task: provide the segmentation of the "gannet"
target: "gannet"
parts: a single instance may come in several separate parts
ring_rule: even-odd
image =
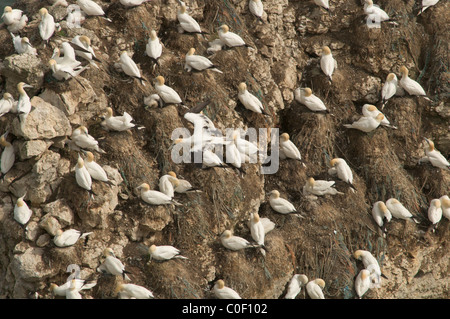
[[[364,268],[370,271],[370,288],[377,288],[381,287],[381,278],[382,274],[377,260],[369,251],[363,250],[358,250],[354,252],[354,255],[355,259],[360,260],[363,262]]]
[[[3,134],[0,138],[0,145],[4,147],[0,159],[0,167],[1,169],[0,174],[0,178],[3,179],[3,177],[7,174],[14,164],[15,160],[15,155],[14,148],[12,144],[6,140],[6,135],[8,134]]]
[[[280,193],[276,190],[272,190],[269,194],[269,203],[272,208],[272,209],[281,214],[294,214],[299,217],[303,217],[298,212],[292,203],[285,199],[280,197]]]
[[[403,204],[396,199],[395,198],[391,198],[386,201],[386,205],[392,216],[399,219],[406,219],[404,220],[412,219],[415,223],[419,223],[420,222],[413,217],[413,216],[407,208],[403,206]]]
[[[92,47],[90,38],[85,35],[77,35],[71,40],[70,44],[73,48],[76,56],[78,56],[86,60],[93,66],[97,68],[98,68],[97,64],[93,61],[101,62],[96,56],[95,52]]]
[[[404,66],[403,65],[400,69],[400,74],[401,72],[402,76],[399,82],[399,85],[411,95],[420,96],[424,96],[427,100],[431,100],[427,97],[426,98],[426,93],[422,86],[419,83],[412,79],[408,76],[409,72],[409,70]]]
[[[267,115],[267,114],[264,110],[264,108],[261,101],[254,95],[247,90],[247,86],[245,82],[241,82],[238,87],[238,98],[245,108],[253,112],[260,113]]]
[[[162,49],[163,47],[157,35],[155,30],[151,30],[150,32],[150,36],[146,45],[146,55],[150,57],[154,63],[159,65],[158,59],[159,59],[162,54]]]
[[[141,75],[139,68],[126,51],[122,51],[120,57],[120,65],[125,74],[139,80],[144,87],[145,85],[144,81],[146,81]]]
[[[0,117],[7,113],[11,111],[13,107],[15,102],[13,97],[10,93],[6,92],[3,94],[3,98],[0,101]]]
[[[188,111],[190,112],[185,113],[184,116],[185,119],[194,125],[194,128],[200,127],[201,128],[206,128],[210,130],[216,130],[215,126],[211,119],[208,117],[202,112],[197,113]]]
[[[120,0],[120,3],[126,7],[133,7],[138,6],[146,2],[152,1],[150,0]]]
[[[323,48],[322,46],[322,53],[320,61],[320,65],[321,69],[331,82],[332,80],[332,76],[334,72],[337,68],[337,62],[335,58],[333,57],[330,49],[328,46],[324,46]]]
[[[386,232],[386,223],[390,222],[392,218],[392,215],[383,201],[378,201],[374,203],[372,210],[372,216],[377,224],[381,227],[384,232]]]
[[[101,123],[102,127],[109,131],[110,130],[115,131],[119,131],[119,132],[131,129],[132,128],[136,126],[133,122],[132,124],[133,118],[126,112],[124,112],[122,116],[113,116],[113,110],[111,107],[107,107],[106,111],[108,112]]]
[[[68,289],[66,289],[66,299],[82,299],[82,297],[78,289],[77,288],[77,284],[76,279],[72,279],[70,283],[70,285]]]
[[[217,298],[220,299],[242,299],[236,291],[230,288],[225,286],[225,284],[223,280],[219,279],[220,280],[217,280],[213,288],[214,293]]]
[[[359,273],[355,280],[355,290],[360,300],[364,294],[370,289],[371,283],[370,275],[370,271],[366,269],[362,269]]]
[[[257,160],[259,150],[258,146],[253,143],[254,142],[249,141],[244,138],[241,137],[239,130],[236,130],[237,136],[236,134],[236,139],[234,140],[235,144],[241,155],[241,157],[245,163],[255,163]]]
[[[444,217],[450,220],[450,199],[448,195],[443,195],[443,196],[438,199],[442,202],[441,203],[442,213]]]
[[[79,239],[83,239],[93,233],[91,232],[87,232],[83,233],[80,231],[73,229],[71,229],[64,231],[62,229],[58,229],[53,239],[54,244],[58,247],[68,247],[74,245]]]
[[[67,12],[68,12],[66,19],[67,25],[67,27],[71,29],[74,28],[79,28],[81,25],[85,20],[85,14],[78,5],[74,4],[70,4],[67,8]]]
[[[261,0],[249,0],[249,9],[252,14],[260,21],[264,23],[264,22],[262,18],[264,11],[263,4]]]
[[[186,12],[187,8],[183,3],[179,9],[178,8],[177,14],[177,18],[180,24],[180,26],[183,32],[192,33],[206,34],[207,33],[202,31],[200,26],[197,21],[193,18]]]
[[[168,204],[181,205],[180,203],[163,193],[155,190],[150,190],[150,188],[148,184],[147,183],[143,183],[137,187],[136,190],[139,190],[141,199],[145,202],[152,205],[164,205]]]
[[[77,184],[81,187],[87,190],[91,195],[94,194],[92,190],[92,179],[90,174],[85,166],[84,161],[79,155],[78,157],[77,164],[75,167],[75,176]]]
[[[161,176],[159,180],[159,191],[163,193],[171,198],[175,197],[174,196],[174,187],[172,183],[173,176],[169,174],[164,174],[166,175]]]
[[[24,121],[31,110],[31,104],[30,99],[26,92],[25,92],[24,88],[33,88],[32,86],[27,84],[23,82],[21,82],[17,84],[17,89],[19,93],[19,97],[17,105],[17,112],[19,115],[21,121]]]
[[[397,127],[390,124],[389,120],[386,117],[383,113],[379,111],[375,105],[368,104],[364,104],[362,110],[362,112],[363,116],[376,118],[379,114],[383,114],[384,118],[381,120],[380,125],[395,129],[397,129]]]
[[[202,163],[204,167],[227,167],[223,161],[221,160],[219,156],[212,151],[208,149],[205,149],[203,150]]]
[[[112,22],[109,18],[107,18],[105,13],[101,6],[91,0],[77,0],[77,3],[80,7],[87,15],[92,16],[99,16],[107,20],[107,21]]]
[[[314,112],[320,112],[322,111],[329,112],[322,100],[320,98],[313,94],[311,89],[309,88],[299,88],[295,90],[294,94],[296,101],[304,105],[309,109]]]
[[[0,17],[4,20],[3,21],[7,26],[8,31],[13,32],[11,33],[16,33],[23,29],[28,21],[28,16],[24,15],[22,10],[16,9],[12,9],[12,7],[10,6],[5,6],[3,15]]]
[[[427,213],[429,221],[432,223],[433,227],[433,231],[437,228],[437,224],[439,223],[442,218],[443,212],[441,203],[440,199],[432,199],[430,203]]]
[[[381,91],[382,105],[382,109],[384,108],[387,102],[390,98],[396,94],[398,87],[398,81],[397,76],[393,73],[389,73],[383,86]]]
[[[433,141],[429,139],[425,138],[424,139],[425,143],[426,142],[424,149],[425,153],[425,157],[419,160],[421,161],[418,162],[429,161],[434,167],[443,168],[450,168],[450,164],[448,160],[436,149]]]
[[[154,82],[155,88],[158,94],[162,100],[165,104],[183,104],[182,100],[176,91],[170,87],[166,85],[165,84],[165,80],[163,76],[157,76]]]
[[[74,69],[82,64],[81,63],[81,62],[76,60],[76,56],[74,48],[73,48],[69,42],[63,42],[61,46],[65,56],[61,57],[59,56],[60,50],[57,48],[54,49],[54,55],[51,57],[59,64],[66,65]]]
[[[317,180],[316,181],[313,177],[309,177],[306,183],[303,187],[303,193],[304,195],[308,195],[310,194],[320,196],[330,194],[328,195],[344,194],[344,193],[337,191],[333,186],[335,183],[335,181]]]
[[[303,166],[307,166],[302,161],[300,152],[293,142],[290,139],[290,137],[288,133],[284,133],[280,135],[279,148],[280,146],[280,158],[284,159],[287,158],[298,160],[302,162]]]
[[[330,162],[330,166],[335,169],[338,178],[350,185],[354,190],[355,188],[353,185],[353,174],[350,167],[349,166],[346,161],[342,158],[333,158]]]
[[[314,0],[314,3],[319,6],[327,10],[328,12],[329,8],[329,0]]]
[[[40,22],[38,27],[39,29],[39,33],[42,39],[48,44],[48,42],[50,38],[54,33],[56,27],[55,24],[54,17],[47,12],[49,11],[45,8],[40,8],[39,13],[41,17],[41,22]]]
[[[76,279],[69,280],[67,281],[63,284],[59,286],[55,283],[51,283],[49,289],[50,293],[54,295],[55,296],[66,296],[66,292],[70,287],[72,283],[72,280],[75,280],[75,286],[78,291],[91,289],[92,288],[97,284],[97,281],[93,281],[87,282],[85,280],[76,278]]]
[[[209,70],[214,71],[220,73],[224,73],[218,69],[217,68],[208,58],[199,55],[195,55],[195,48],[190,48],[185,58],[185,63],[184,68],[189,72],[190,72],[194,69],[196,71],[200,71]]]
[[[438,0],[422,0],[421,7],[417,15],[419,15],[423,13],[426,9],[437,4],[440,1]]]
[[[347,128],[353,128],[368,133],[376,129],[384,118],[384,115],[381,113],[374,118],[370,116],[363,116],[356,121],[351,124],[345,124],[343,125]]]
[[[160,261],[164,261],[172,259],[188,259],[187,257],[183,256],[180,254],[180,250],[172,246],[168,245],[160,245],[162,246],[151,245],[149,248],[150,259],[154,259]]]
[[[150,107],[158,107],[158,106],[162,107],[162,101],[158,94],[151,94],[150,96],[144,97],[143,103],[144,101],[145,108]]]
[[[302,274],[294,274],[292,278],[289,283],[286,294],[285,293],[284,299],[295,299],[298,294],[300,293],[302,286],[304,286],[308,283],[308,279],[306,275]]]
[[[223,44],[230,48],[236,47],[240,47],[244,46],[246,47],[250,47],[240,36],[233,32],[229,31],[229,27],[227,25],[223,24],[218,29],[218,33],[219,37]]]
[[[125,280],[130,280],[130,278],[126,275],[131,273],[125,269],[125,267],[121,261],[116,257],[112,249],[111,248],[107,248],[103,251],[103,255],[106,257],[102,264],[97,268],[97,271],[106,273],[111,274],[117,276],[121,276]]]
[[[235,142],[239,135],[239,133],[235,131],[232,135],[232,143],[230,143],[226,145],[226,163],[231,165],[237,168],[241,168],[243,160],[240,152],[237,147]]]
[[[92,179],[93,179],[107,183],[111,185],[115,184],[111,181],[110,181],[104,169],[99,164],[95,162],[95,159],[93,153],[89,151],[85,151],[86,157],[84,160],[84,165]]]
[[[52,75],[55,79],[60,80],[68,80],[77,76],[85,70],[87,69],[87,66],[81,67],[81,66],[74,68],[66,64],[61,64],[57,63],[54,59],[50,59],[48,63],[52,71]]]
[[[251,235],[253,239],[256,243],[262,247],[260,250],[263,255],[264,257],[265,255],[265,250],[264,252],[265,247],[264,243],[265,237],[265,230],[258,213],[251,213],[250,218],[249,226]]]
[[[15,36],[12,32],[11,34],[12,38],[14,47],[17,53],[20,54],[28,54],[37,55],[37,52],[35,48],[33,48],[28,38],[26,37],[20,37],[20,35]]]
[[[23,200],[26,194],[22,195],[24,196],[18,198],[15,205],[14,210],[14,219],[19,223],[23,225],[25,225],[30,220],[32,213],[32,211],[28,206],[24,200]]]
[[[244,238],[237,236],[233,235],[231,231],[230,230],[226,230],[221,234],[220,238],[222,245],[226,248],[231,250],[236,251],[247,248],[253,248],[260,247],[259,245],[250,243],[249,241]]]
[[[118,293],[121,299],[153,299],[154,297],[153,292],[144,287],[134,284],[128,284],[120,283],[116,285],[115,293]]]
[[[98,146],[98,141],[88,133],[88,129],[83,124],[76,129],[72,132],[71,140],[79,147],[83,149],[87,149],[96,151],[100,153],[106,153],[104,150],[100,149],[99,144]]]
[[[168,175],[172,176],[172,180],[171,178],[170,180],[176,193],[198,192],[200,191],[201,192],[202,191],[198,189],[193,187],[189,181],[177,178],[176,172],[170,171],[169,170]]]
[[[365,0],[364,11],[367,16],[372,20],[375,22],[379,22],[388,21],[390,18],[387,13],[378,6],[374,5],[372,0]]]
[[[318,278],[308,282],[306,285],[306,290],[308,294],[311,299],[325,299],[322,289],[324,289],[325,285],[325,281],[322,279]]]

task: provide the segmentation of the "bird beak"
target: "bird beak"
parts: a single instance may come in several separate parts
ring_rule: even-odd
[[[34,87],[28,84],[24,84],[23,87],[24,88],[32,88]]]

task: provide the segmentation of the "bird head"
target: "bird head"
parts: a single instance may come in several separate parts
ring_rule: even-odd
[[[150,188],[149,184],[145,183],[143,183],[137,187],[137,189],[145,192],[146,191],[150,190]]]
[[[218,279],[220,280],[217,280],[215,286],[219,289],[223,289],[225,286],[225,284],[223,280],[222,279]]]
[[[380,122],[384,119],[384,115],[381,113],[377,115],[375,119],[379,122]]]
[[[220,26],[219,29],[220,30],[224,33],[227,33],[229,31],[229,27],[225,24],[224,24]]]
[[[330,166],[333,167],[339,162],[339,158],[333,158],[330,162]]]
[[[323,46],[322,49],[322,54],[325,55],[330,55],[331,53],[331,51],[329,47],[327,46]]]
[[[308,88],[304,88],[302,89],[304,93],[305,98],[306,97],[308,97],[312,95],[312,91],[311,89],[307,87]]]
[[[39,13],[41,17],[48,14],[48,10],[45,8],[41,8],[39,11]]]
[[[245,82],[241,82],[238,87],[239,91],[240,92],[244,92],[247,88],[247,86]]]
[[[79,37],[80,42],[84,44],[87,48],[88,47],[91,45],[91,41],[90,38],[85,35],[83,35]],[[124,50],[123,52],[125,52]]]
[[[278,190],[272,190],[269,194],[270,198],[271,198],[275,199],[280,197],[280,194]]]
[[[187,54],[189,56],[190,56],[194,55],[195,51],[195,48],[190,48]]]
[[[164,77],[162,76],[157,76],[155,79],[155,84],[159,85],[161,85],[159,86],[164,85],[165,81]]]
[[[388,82],[393,81],[396,77],[397,76],[393,73],[389,73],[386,79]]]
[[[288,141],[290,137],[288,133],[284,133],[280,135],[280,140],[284,142]]]
[[[399,71],[400,71],[401,74],[406,77],[407,75],[408,77],[409,72],[407,68],[404,66],[402,66]]]

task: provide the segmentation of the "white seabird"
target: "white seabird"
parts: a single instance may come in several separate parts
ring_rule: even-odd
[[[106,257],[103,262],[97,269],[97,271],[106,273],[111,274],[117,276],[121,276],[125,280],[130,280],[130,278],[126,275],[130,273],[131,272],[128,272],[123,264],[115,255],[112,249],[111,248],[107,248],[103,251],[103,255]]]
[[[320,98],[313,94],[311,89],[309,88],[297,88],[294,92],[295,100],[304,105],[310,110],[314,112],[320,112],[322,111],[329,112],[322,100]]]
[[[25,92],[24,88],[33,88],[32,86],[27,84],[23,82],[21,82],[17,84],[17,89],[19,93],[19,97],[17,105],[17,112],[19,115],[21,121],[24,121],[31,110],[32,105],[31,104],[30,99],[26,92]]]
[[[1,17],[3,21],[7,26],[8,31],[13,32],[11,33],[16,33],[23,29],[28,21],[28,16],[24,15],[22,10],[18,9],[14,9],[10,6],[5,6],[4,8],[4,12]]]
[[[67,11],[68,13],[66,19],[66,24],[69,29],[78,28],[82,25],[81,24],[85,21],[85,14],[77,4],[71,4],[67,6]]]
[[[79,239],[83,239],[93,233],[91,232],[87,232],[83,233],[80,231],[73,229],[71,229],[64,231],[62,229],[58,229],[53,239],[54,244],[58,247],[68,247],[74,245]]]
[[[290,137],[288,133],[284,133],[280,135],[280,140],[279,145],[280,149],[280,153],[282,153],[284,157],[297,160],[302,162],[301,155],[299,150],[296,146],[290,139]],[[305,166],[304,162],[302,166]]]
[[[196,20],[190,16],[187,12],[187,8],[185,5],[181,5],[177,12],[177,18],[180,24],[180,25],[182,32],[191,33],[195,33],[202,34],[207,33],[202,31],[200,26]]]
[[[250,243],[249,241],[244,238],[237,236],[233,235],[231,231],[230,230],[226,230],[221,234],[220,238],[222,245],[226,248],[235,251],[248,248],[255,248],[260,247],[259,245]]]
[[[144,87],[145,85],[144,81],[147,81],[141,76],[141,72],[136,64],[128,54],[126,51],[122,51],[120,57],[120,65],[124,73],[130,76],[139,80]]]
[[[13,97],[10,93],[6,92],[3,94],[3,98],[0,101],[0,117],[7,113],[11,111],[13,107],[15,102]]]
[[[311,281],[309,281],[306,285],[306,290],[308,294],[308,296],[312,299],[325,299],[324,295],[322,290],[323,290],[325,286],[325,281],[322,279],[318,278]]]
[[[135,7],[140,5],[146,2],[152,1],[150,0],[120,0],[120,2],[123,6],[128,7]]]
[[[66,289],[66,299],[82,299],[82,296],[79,291],[77,287],[77,283],[76,279],[72,279],[70,283],[70,285],[68,289]]]
[[[432,199],[430,203],[427,213],[429,221],[432,223],[433,227],[433,231],[436,229],[438,224],[442,218],[443,214],[442,206],[441,203],[440,199]]]
[[[101,6],[95,2],[91,0],[77,0],[77,3],[82,10],[89,16],[99,16],[110,22],[113,22],[108,18],[107,18],[105,13]]]
[[[329,0],[314,0],[314,3],[319,6],[323,8],[328,11],[329,11],[330,7],[329,6]]]
[[[77,35],[71,40],[70,44],[73,48],[76,56],[78,56],[86,60],[93,66],[97,68],[98,68],[97,64],[93,61],[101,62],[96,56],[95,52],[92,47],[90,38],[85,35]]]
[[[392,218],[392,216],[389,210],[383,201],[378,201],[374,203],[372,210],[372,216],[377,224],[381,227],[384,232],[386,232],[386,223],[390,222]]]
[[[0,161],[0,178],[3,179],[3,177],[7,174],[14,164],[15,160],[15,155],[14,148],[12,144],[6,140],[6,138],[7,132],[0,137],[0,145],[4,148],[1,154]]]
[[[75,143],[75,145],[81,148],[82,149],[86,149],[93,150],[99,153],[107,153],[99,147],[98,142],[95,138],[88,133],[88,129],[83,124],[76,129],[72,132],[71,140]]]
[[[78,156],[77,165],[76,163],[75,170],[75,176],[77,184],[84,189],[88,191],[91,195],[94,194],[92,190],[92,179],[90,174],[85,166],[84,161],[80,156]]]
[[[355,290],[357,294],[357,296],[361,299],[364,294],[370,289],[371,283],[370,275],[370,271],[366,269],[362,269],[359,273],[355,280]]]
[[[101,123],[102,127],[109,131],[109,130],[116,131],[120,132],[128,130],[136,126],[133,122],[132,124],[133,119],[129,113],[125,112],[124,112],[122,116],[113,116],[113,110],[111,107],[107,107],[106,111],[108,112]]]
[[[56,26],[55,24],[54,17],[48,13],[48,11],[46,8],[42,8],[39,10],[39,14],[41,18],[41,22],[40,22],[38,27],[39,29],[39,33],[42,39],[47,43],[54,33],[55,31]]]
[[[261,221],[258,213],[251,213],[250,218],[249,226],[251,235],[254,241],[261,247],[260,252],[261,252],[264,257],[265,255],[265,247],[264,243],[265,237],[266,232],[265,231],[264,226]]]
[[[425,10],[432,6],[436,5],[439,1],[440,0],[422,0],[421,7],[417,15],[418,15],[422,14]]]
[[[302,286],[304,286],[308,283],[308,279],[306,275],[302,274],[294,274],[292,278],[289,283],[286,294],[285,293],[284,299],[295,299],[298,294],[300,293]]]
[[[75,286],[78,291],[91,289],[93,287],[97,284],[97,281],[93,281],[87,282],[85,280],[81,279],[73,279],[67,281],[63,284],[59,286],[57,284],[53,283],[50,284],[49,291],[55,296],[66,296],[66,292],[70,287],[72,283],[72,280],[75,280]]]
[[[154,205],[166,205],[168,204],[181,205],[180,203],[163,193],[155,190],[150,190],[150,186],[146,183],[143,183],[137,187],[136,190],[140,191],[140,196],[143,201],[149,204]]]
[[[202,191],[192,186],[190,182],[186,180],[178,178],[175,172],[169,170],[168,175],[172,176],[172,180],[171,178],[170,180],[176,193],[200,192]]]
[[[403,206],[403,204],[396,199],[395,198],[391,198],[386,201],[386,205],[392,216],[396,218],[401,219],[407,220],[412,219],[415,223],[419,223],[419,221],[415,219],[411,213],[407,208]]]
[[[88,66],[80,67],[82,66],[76,67],[72,67],[67,64],[61,64],[57,63],[57,61],[53,59],[50,59],[48,63],[49,66],[52,71],[52,75],[55,79],[60,80],[69,80],[69,79],[77,77],[77,76],[88,68]]]
[[[362,110],[362,112],[363,116],[376,118],[379,114],[383,114],[384,118],[381,120],[380,125],[388,127],[393,129],[397,129],[397,127],[390,124],[389,120],[386,117],[382,112],[378,110],[378,108],[374,105],[368,104],[364,104]]]
[[[409,70],[404,66],[403,65],[400,69],[400,74],[401,72],[402,76],[399,82],[399,84],[408,94],[416,96],[423,96],[425,99],[430,100],[426,95],[426,93],[422,86],[416,81],[412,79],[408,76],[409,72]]]
[[[30,220],[32,213],[32,211],[25,202],[24,200],[23,200],[26,194],[22,195],[24,196],[18,198],[15,205],[14,210],[14,219],[19,223],[23,225],[25,225]]]
[[[162,54],[162,51],[163,47],[157,35],[155,30],[151,30],[150,32],[150,36],[146,45],[146,55],[150,57],[155,64],[159,65],[158,61]]]
[[[298,217],[302,217],[303,218],[296,209],[294,205],[287,200],[283,198],[280,197],[280,193],[276,190],[272,190],[269,194],[269,203],[272,209],[277,212],[281,214],[294,214]]]
[[[383,110],[385,106],[389,99],[396,94],[399,86],[397,76],[393,73],[389,73],[383,86],[381,92],[382,104],[382,108]]]
[[[336,181],[316,180],[312,177],[308,177],[307,181],[303,187],[303,194],[307,196],[308,195],[313,194],[311,195],[321,196],[329,194],[330,195],[343,194],[345,193],[340,192],[333,187]]]
[[[378,6],[374,5],[372,0],[365,0],[364,11],[364,12],[368,18],[372,21],[376,23],[387,21],[390,19],[389,15],[383,10]]]
[[[187,257],[183,256],[180,254],[180,250],[172,246],[168,245],[163,245],[159,246],[155,245],[151,245],[149,248],[150,259],[154,259],[160,261],[166,261],[172,259],[188,259]]]
[[[444,195],[439,198],[440,202],[441,200],[442,213],[444,217],[450,220],[450,199],[448,195]]]
[[[148,289],[142,286],[134,284],[128,283],[130,284],[118,283],[115,289],[115,293],[120,295],[120,299],[153,299],[154,297],[153,292]]]
[[[230,48],[236,47],[240,47],[244,46],[246,47],[250,47],[239,35],[233,32],[229,31],[229,27],[224,24],[219,27],[218,32],[219,38],[222,42],[225,45]]]
[[[241,82],[238,87],[238,98],[245,108],[253,112],[267,115],[267,114],[264,110],[264,108],[261,101],[254,95],[247,90],[247,86],[245,82]]]
[[[430,162],[434,167],[443,168],[450,168],[450,164],[448,160],[436,149],[433,141],[427,138],[424,138],[424,142],[427,144],[424,144],[425,157],[421,158],[418,163],[425,162]]]
[[[322,49],[322,54],[320,60],[320,65],[321,69],[331,82],[332,80],[332,76],[334,72],[337,68],[337,62],[335,58],[333,56],[329,47],[327,46],[323,46]]]
[[[171,198],[175,197],[174,196],[174,187],[172,182],[173,176],[170,174],[166,174],[162,176],[161,176],[159,180],[159,190],[163,193]]]
[[[162,76],[157,76],[154,82],[155,88],[158,94],[162,100],[165,104],[181,104],[183,103],[181,98],[175,90],[165,84],[165,78]]]
[[[95,162],[95,159],[93,153],[89,151],[84,151],[85,155],[86,153],[86,157],[84,160],[84,165],[92,179],[93,179],[107,183],[110,185],[114,185],[115,184],[111,181],[110,181],[107,175],[105,170],[99,164]]]
[[[219,299],[242,299],[236,291],[231,288],[225,286],[225,284],[223,280],[219,279],[220,280],[217,280],[213,288],[213,289],[215,296]]]
[[[344,124],[344,127],[356,129],[364,132],[367,133],[371,132],[380,126],[381,121],[384,119],[384,115],[381,113],[374,118],[371,116],[363,116],[356,121],[351,124]]]
[[[260,21],[264,23],[262,17],[264,13],[264,9],[263,4],[261,0],[249,0],[249,4],[248,4],[250,12]]]
[[[348,184],[351,188],[355,190],[355,188],[353,184],[353,174],[350,167],[349,166],[346,161],[342,158],[333,158],[330,162],[330,166],[335,169],[335,174],[337,174],[337,177]]]
[[[363,262],[364,268],[370,271],[370,288],[380,288],[381,286],[381,277],[382,275],[381,270],[379,264],[377,260],[369,251],[363,250],[358,250],[354,252],[354,255],[355,259],[360,260]]]
[[[224,73],[218,69],[217,68],[208,58],[199,55],[195,55],[195,48],[190,48],[185,58],[185,64],[184,68],[189,72],[193,71],[191,70],[200,71],[209,70],[214,71],[220,73]]]
[[[12,32],[11,34],[12,38],[14,47],[16,52],[19,54],[26,54],[37,55],[37,51],[31,44],[28,38],[29,37],[20,37],[20,35],[15,36]]]

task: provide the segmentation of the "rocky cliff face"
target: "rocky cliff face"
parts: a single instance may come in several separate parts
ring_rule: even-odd
[[[130,272],[130,282],[150,288],[157,298],[214,298],[210,290],[214,280],[223,279],[244,298],[282,298],[291,275],[298,273],[325,280],[325,298],[354,298],[354,279],[363,265],[352,256],[357,249],[367,249],[377,258],[385,275],[381,288],[370,290],[363,298],[449,298],[449,221],[443,218],[435,232],[431,231],[426,212],[431,200],[449,193],[450,171],[416,163],[423,156],[422,137],[429,137],[447,159],[450,153],[448,79],[449,1],[443,1],[417,18],[415,0],[380,0],[376,2],[395,19],[397,25],[387,23],[369,30],[360,0],[334,0],[329,14],[311,1],[263,0],[265,13],[261,24],[249,11],[247,0],[187,0],[189,12],[209,34],[204,36],[178,33],[176,12],[180,4],[175,0],[156,0],[128,10],[115,0],[101,2],[112,22],[96,17],[88,17],[81,28],[69,28],[63,19],[67,8],[47,6],[62,26],[44,48],[38,32],[40,1],[17,0],[13,7],[23,9],[29,16],[29,24],[22,32],[38,50],[37,56],[15,54],[9,31],[0,29],[1,92],[9,92],[18,99],[17,83],[22,81],[34,86],[27,90],[34,107],[24,127],[20,126],[16,114],[9,113],[0,118],[0,133],[10,130],[17,161],[0,183],[0,294],[2,298],[53,297],[49,290],[50,283],[63,284],[69,275],[66,270],[70,264],[79,265],[82,279],[97,280],[96,287],[83,291],[83,298],[115,298],[114,287],[119,278],[97,272],[104,248],[110,247]],[[161,74],[191,107],[210,98],[211,102],[204,110],[218,128],[276,128],[288,133],[299,148],[306,166],[291,160],[282,161],[276,174],[260,174],[260,164],[244,164],[245,176],[234,170],[217,168],[202,170],[190,164],[174,164],[170,151],[172,130],[179,127],[193,128],[183,117],[185,110],[173,104],[163,108],[144,107],[143,98],[155,93],[152,80]],[[360,116],[362,106],[367,103],[379,105],[381,88],[389,72],[398,74],[402,65],[408,66],[411,77],[422,84],[432,101],[406,95],[393,97],[382,111],[398,129],[381,127],[369,134],[342,127]],[[94,199],[76,184],[74,170],[78,155],[66,142],[78,125],[85,125],[106,153],[94,155],[115,185],[93,181]],[[56,81],[46,65],[54,49],[79,34],[88,35],[101,63],[84,71],[76,80]],[[139,198],[135,188],[144,182],[157,190],[159,177],[172,170],[203,191],[175,196],[182,206],[149,206]],[[276,228],[266,235],[266,258],[255,250],[231,252],[220,245],[219,235],[226,229],[232,229],[235,234],[251,240],[247,222],[254,211],[276,223]],[[419,225],[394,218],[388,225],[388,235],[384,237],[370,215],[373,203],[396,197],[421,220]],[[225,22],[252,47],[223,50],[208,55],[209,43],[218,37],[216,29]],[[143,129],[126,132],[106,132],[99,124],[108,106],[117,114],[128,112]],[[310,175],[318,179],[337,180],[336,188],[345,194],[311,199],[302,194],[303,186]],[[207,56],[224,72],[187,73],[183,68],[185,55],[192,46],[199,55]],[[308,86],[327,104],[330,114],[313,113],[294,100],[294,89]],[[114,68],[121,50],[128,50],[149,82],[144,86]],[[343,157],[353,170],[356,193],[328,173],[330,158]],[[237,102],[237,84],[246,82],[249,90],[261,99],[268,117],[253,114]],[[64,248],[56,247],[51,239],[59,228],[93,232],[87,242]],[[305,218],[277,214],[269,206],[266,195],[274,188],[293,203]],[[148,248],[151,244],[176,246],[189,260],[149,261]],[[322,45],[330,46],[338,65],[331,84],[320,70],[319,62]],[[153,28],[165,46],[159,64],[156,68],[145,54],[145,45]],[[25,200],[34,213],[27,225],[23,227],[13,219],[14,203],[26,192]]]

